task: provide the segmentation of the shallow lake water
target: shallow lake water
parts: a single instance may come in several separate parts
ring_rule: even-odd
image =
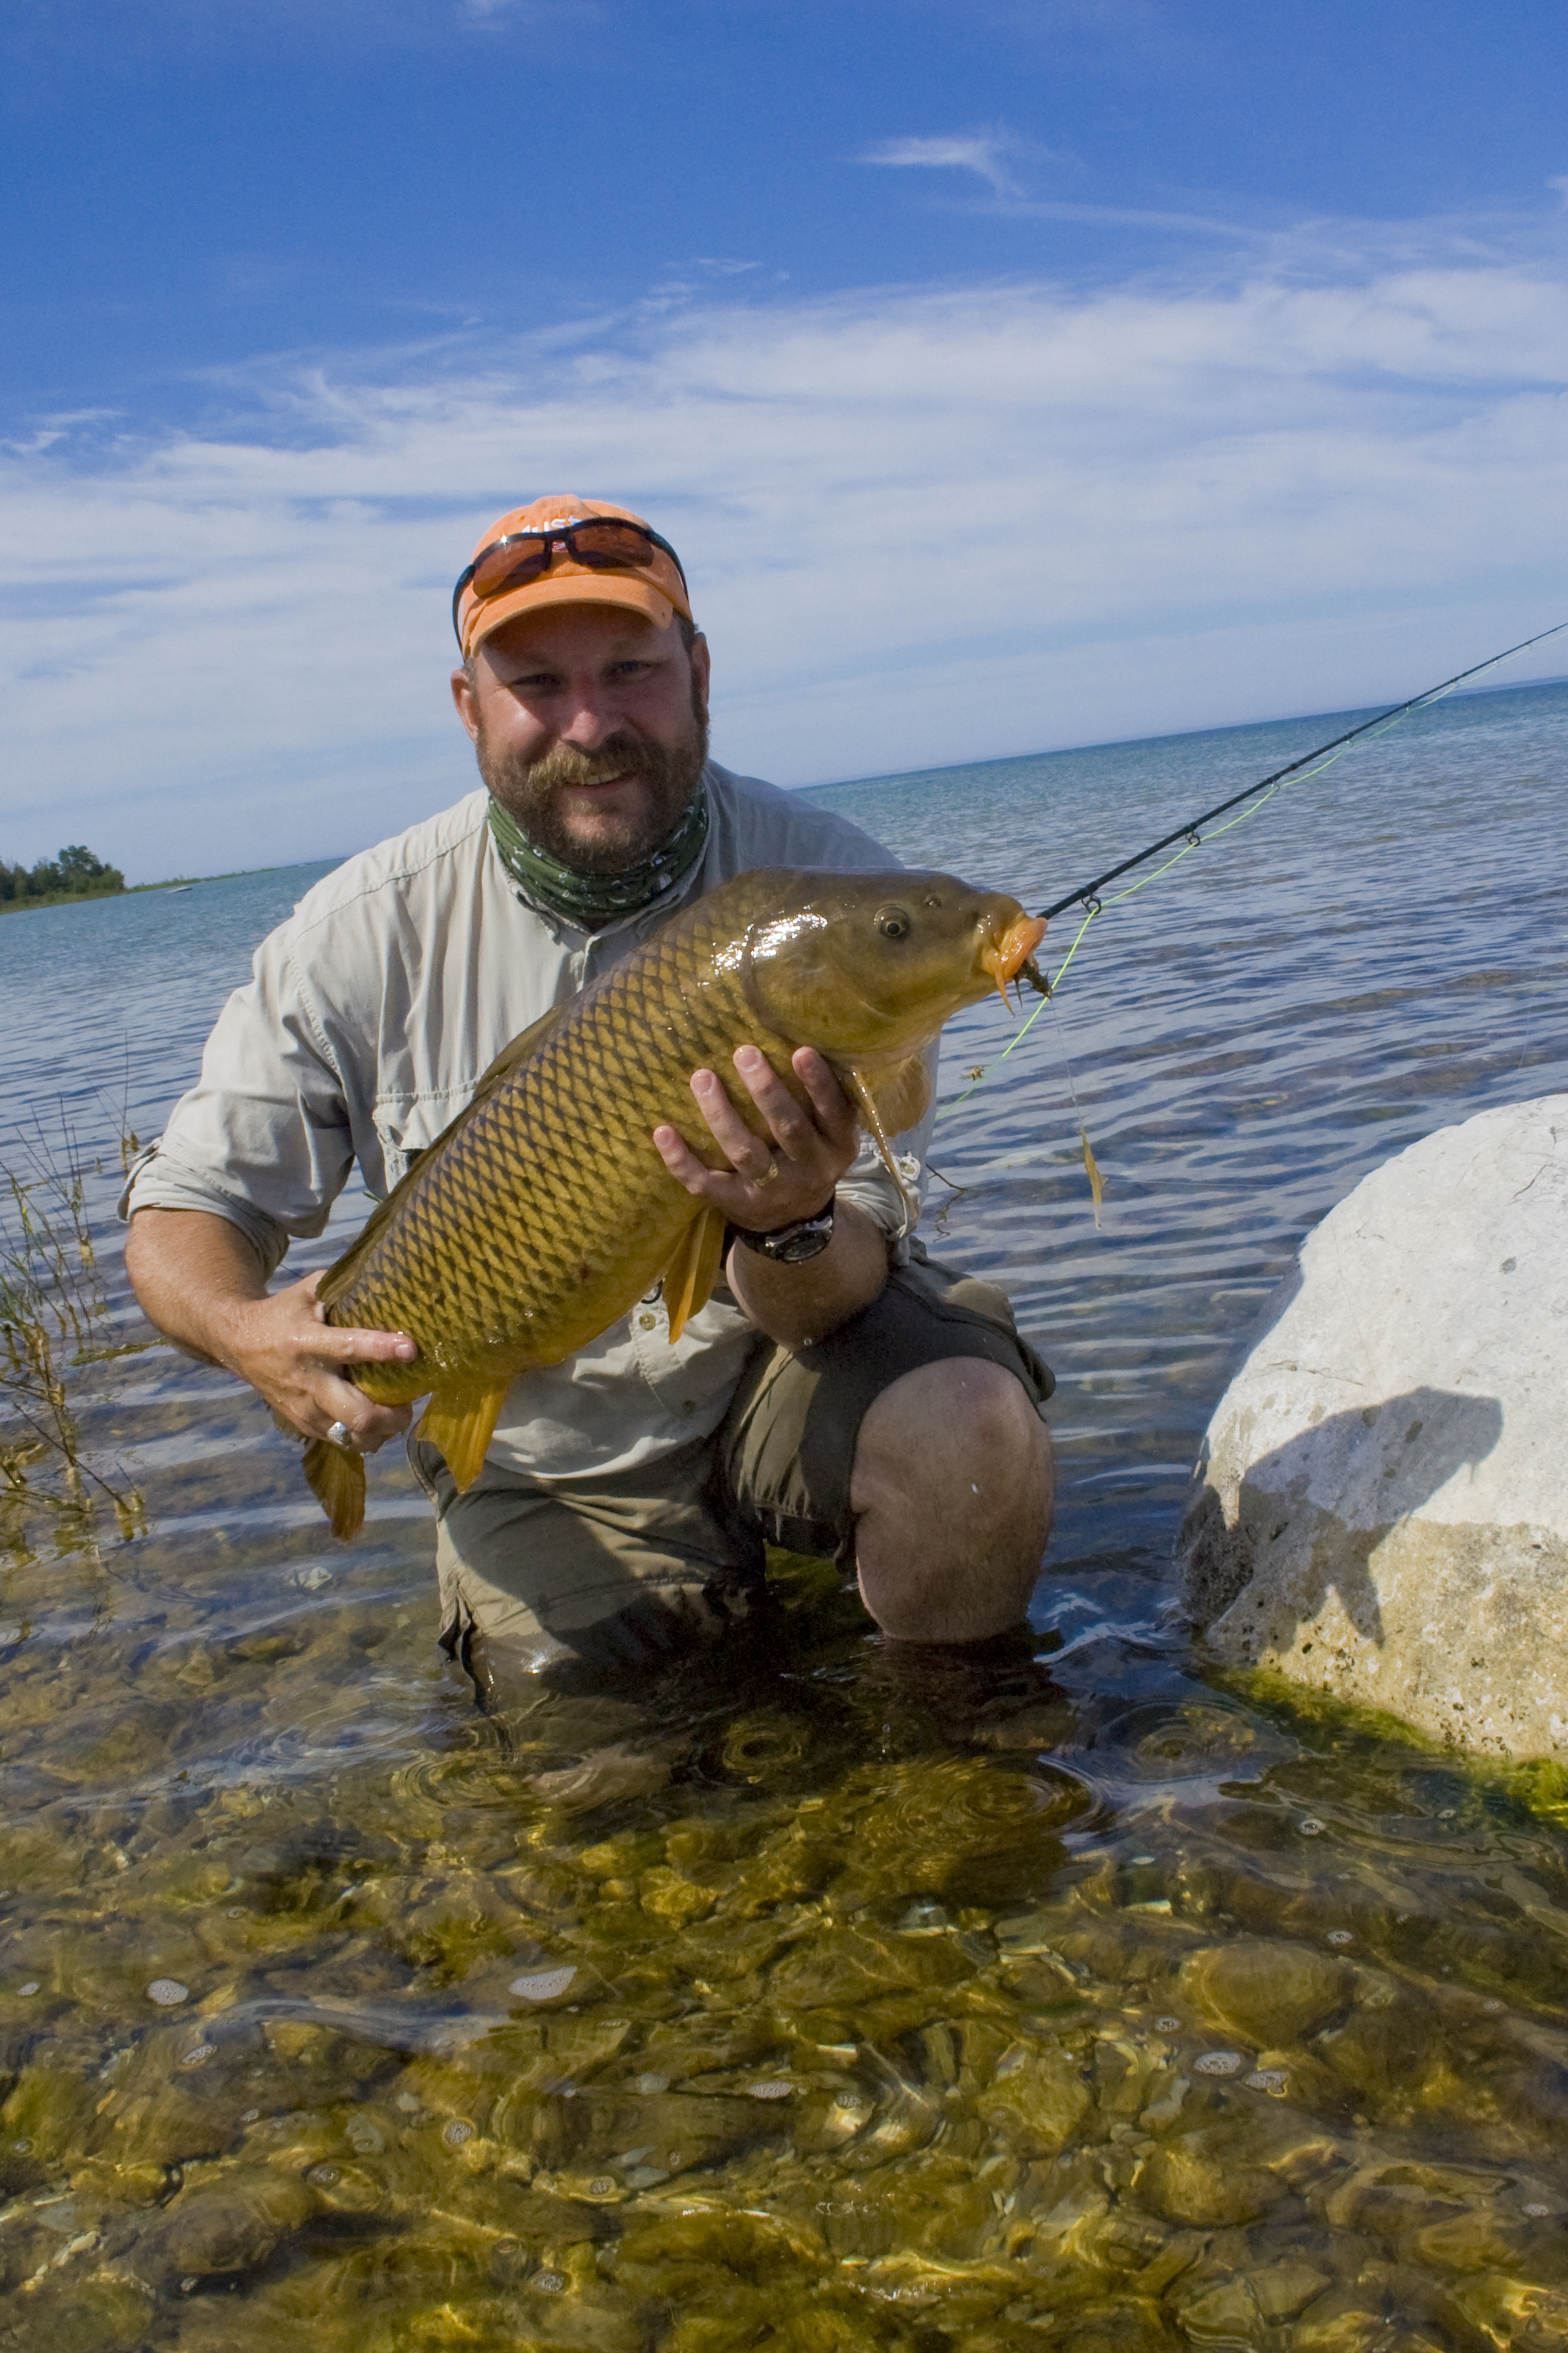
[[[111,1213],[122,1133],[153,1134],[255,941],[321,870],[300,870],[0,921],[0,1008],[9,1079],[0,1157],[26,1179],[74,1136],[97,1255],[92,1361],[70,1375],[88,1472],[140,1498],[142,1532],[125,1542],[109,1503],[64,1514],[0,1496],[0,2345],[75,2353],[271,2347],[596,2348],[605,2353],[1252,2347],[1329,2353],[1568,2343],[1568,1816],[1555,1776],[1470,1763],[1207,1663],[1170,1614],[1170,1552],[1195,1445],[1261,1304],[1309,1226],[1390,1152],[1483,1107],[1568,1087],[1567,689],[1456,699],[1296,789],[1094,922],[1057,997],[1016,1050],[994,1001],[952,1027],[927,1226],[934,1248],[1005,1283],[1056,1372],[1062,1505],[1027,1639],[975,1661],[889,1654],[828,1565],[777,1557],[772,1609],[743,1638],[631,1688],[563,1689],[496,1725],[437,1651],[428,1515],[405,1469],[378,1459],[363,1539],[337,1546],[299,1478],[297,1452],[237,1384],[155,1345],[124,1291]],[[1336,730],[1307,720],[825,791],[902,855],[1047,902],[1145,839]],[[301,1266],[330,1258],[363,1208],[351,1200]],[[1083,1168],[1080,1119],[1106,1182],[1098,1227]],[[1059,918],[1045,961],[1056,970],[1077,925]]]

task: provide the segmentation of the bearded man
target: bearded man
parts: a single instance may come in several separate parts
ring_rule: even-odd
[[[483,536],[454,594],[456,709],[475,746],[483,789],[333,871],[264,944],[206,1044],[201,1075],[127,1187],[128,1269],[146,1313],[175,1342],[236,1371],[300,1433],[371,1452],[408,1427],[412,1409],[377,1407],[344,1377],[354,1365],[416,1355],[406,1335],[327,1326],[314,1277],[269,1289],[291,1240],[317,1236],[354,1166],[380,1198],[464,1107],[505,1042],[635,948],[700,893],[752,867],[887,870],[891,854],[842,818],[711,762],[706,749],[710,659],[674,549],[628,510],[559,494],[504,513]],[[460,1495],[437,1449],[413,1438],[408,1452],[437,1514],[441,1639],[487,1697],[558,1665],[632,1666],[744,1613],[761,1586],[764,1539],[853,1562],[867,1610],[892,1642],[974,1644],[1017,1625],[1037,1577],[1050,1522],[1053,1462],[1040,1411],[1053,1384],[997,1290],[931,1263],[906,1234],[907,1210],[826,1062],[810,1049],[792,1057],[811,1107],[804,1111],[756,1046],[741,1046],[729,1071],[694,1071],[690,1089],[728,1166],[709,1169],[669,1126],[650,1139],[673,1176],[735,1229],[721,1286],[672,1346],[662,1302],[650,1298],[573,1357],[512,1383],[479,1480]],[[734,1108],[742,1090],[767,1121],[769,1149]],[[900,1140],[917,1198],[922,1132]]]

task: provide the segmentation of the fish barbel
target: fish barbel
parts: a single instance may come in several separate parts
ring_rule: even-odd
[[[805,1045],[824,1054],[900,1185],[889,1138],[915,1125],[931,1100],[925,1052],[952,1012],[1027,971],[1045,926],[1009,895],[977,890],[945,874],[901,871],[851,874],[754,869],[708,892],[591,986],[512,1039],[480,1080],[472,1100],[376,1210],[318,1290],[330,1324],[406,1332],[419,1346],[415,1361],[355,1365],[344,1376],[383,1405],[431,1396],[419,1432],[441,1450],[460,1492],[479,1474],[507,1388],[521,1372],[558,1363],[605,1330],[662,1278],[671,1342],[706,1302],[721,1270],[725,1219],[670,1176],[650,1137],[656,1124],[672,1125],[709,1166],[729,1166],[696,1107],[689,1080],[700,1066],[723,1071],[740,1044],[756,1044],[802,1105],[810,1106],[789,1057]],[[305,1473],[341,1537],[355,1534],[364,1513],[364,1459],[319,1440],[306,1446]],[[737,1091],[736,1107],[753,1131],[773,1139],[749,1094]]]

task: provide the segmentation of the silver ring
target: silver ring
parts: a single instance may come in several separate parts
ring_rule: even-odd
[[[340,1419],[333,1422],[326,1433],[327,1442],[345,1451],[356,1451],[357,1448],[352,1432],[344,1422]]]

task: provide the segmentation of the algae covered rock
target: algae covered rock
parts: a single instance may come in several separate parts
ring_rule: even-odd
[[[1180,1998],[1253,2046],[1289,2046],[1321,2026],[1347,2002],[1352,1987],[1352,1974],[1344,1963],[1300,1944],[1259,1938],[1241,1938],[1191,1954],[1179,1969]]]
[[[1256,2221],[1285,2194],[1284,2186],[1265,2168],[1247,2164],[1234,2147],[1194,2135],[1169,2139],[1157,2148],[1138,2175],[1136,2189],[1139,2199],[1172,2221],[1196,2226],[1234,2226]]]
[[[1368,1175],[1309,1238],[1211,1422],[1178,1548],[1185,1609],[1218,1652],[1397,1717],[1442,1742],[1489,1754],[1538,1757],[1568,1751],[1568,1448],[1563,1444],[1562,1405],[1568,1368],[1568,1094],[1488,1112],[1427,1137]]]
[[[982,1757],[944,1757],[878,1770],[873,1800],[857,1814],[846,1806],[845,1827],[851,1840],[834,1893],[847,1902],[861,1888],[882,1901],[925,1894],[943,1897],[952,1904],[984,1906],[1026,1900],[1047,1888],[1064,1858],[1060,1834],[1089,1803],[1082,1785],[1062,1772]]]
[[[302,2181],[268,2169],[257,2168],[231,2172],[220,2184],[181,2193],[144,2242],[143,2254],[166,2274],[199,2278],[257,2270],[269,2260],[283,2238],[309,2217],[317,2203]]]
[[[1055,2048],[1035,2051],[1017,2045],[999,2059],[991,2084],[975,2104],[982,2118],[1022,2153],[1029,2156],[1056,2155],[1077,2135],[1093,2105],[1091,2092],[1072,2055]]]

